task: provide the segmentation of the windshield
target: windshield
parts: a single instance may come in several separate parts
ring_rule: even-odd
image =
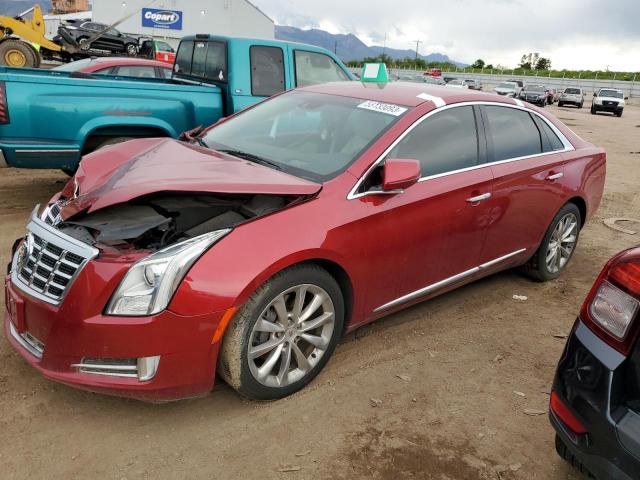
[[[565,89],[564,93],[568,94],[572,94],[574,95],[579,94],[581,93],[580,89],[576,88],[569,88]]]
[[[88,66],[92,63],[93,59],[89,58],[88,58],[58,66],[51,70],[59,71],[72,72],[78,71]]]
[[[408,109],[400,106],[346,97],[308,92],[295,92],[280,96],[265,102],[213,128],[202,139],[209,148],[230,153],[241,158],[260,160],[293,175],[321,182],[332,178],[347,168],[361,153],[368,146],[402,116]]]
[[[541,85],[528,85],[524,87],[525,91],[539,92],[543,92],[545,91],[545,87]]]
[[[515,84],[511,83],[503,82],[504,83],[500,83],[497,88],[506,89],[513,89],[515,88]]]
[[[622,99],[623,97],[623,93],[615,90],[601,90],[599,94],[599,96],[606,97],[618,98]]]

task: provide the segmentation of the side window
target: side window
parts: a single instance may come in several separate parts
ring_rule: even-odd
[[[139,66],[120,66],[118,69],[117,74],[122,76],[126,76],[142,78],[156,78],[155,67]]]
[[[204,77],[206,72],[207,48],[207,42],[195,42],[192,66],[191,75],[200,77]]]
[[[543,137],[543,152],[555,151],[564,149],[564,145],[553,130],[546,122],[537,116],[535,114],[533,117]]]
[[[277,47],[259,46],[251,46],[250,51],[251,75],[252,96],[270,96],[285,89],[284,54],[282,49]]]
[[[387,158],[402,158],[419,160],[421,164],[421,173],[423,177],[444,173],[475,166],[480,163],[476,122],[473,107],[467,106],[447,109],[424,120],[406,135],[400,143],[388,154]]]
[[[493,161],[499,161],[542,153],[542,142],[539,130],[528,112],[509,107],[495,106],[484,106],[487,122],[487,132],[488,140],[493,149]]]
[[[103,69],[97,70],[92,73],[96,74],[107,75],[111,75],[115,74],[116,71],[117,73],[118,68],[116,67],[109,67]]]
[[[298,87],[328,82],[349,80],[349,78],[339,65],[329,56],[319,53],[300,50],[295,50],[294,54],[296,78],[296,85]]]

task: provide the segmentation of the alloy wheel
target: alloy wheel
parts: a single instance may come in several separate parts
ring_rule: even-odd
[[[251,331],[247,349],[247,356],[251,373],[255,380],[265,386],[277,388],[285,387],[302,379],[317,365],[329,347],[335,326],[335,311],[333,302],[327,292],[319,286],[310,284],[301,284],[288,289],[276,296],[261,313]]]
[[[546,262],[547,270],[551,273],[556,273],[563,269],[571,257],[575,248],[577,242],[578,226],[578,221],[576,217],[573,213],[568,213],[558,222],[550,238],[546,254]]]

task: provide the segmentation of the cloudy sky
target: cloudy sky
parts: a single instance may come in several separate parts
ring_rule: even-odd
[[[415,40],[421,40],[420,53],[445,53],[455,60],[471,63],[479,57],[494,65],[515,66],[524,52],[539,52],[543,56],[551,57],[553,68],[640,71],[640,0],[373,0],[251,0],[279,24],[296,26],[302,28],[320,28],[335,33],[354,33],[369,45],[375,44],[382,45],[386,33],[388,45],[395,48],[415,48]]]

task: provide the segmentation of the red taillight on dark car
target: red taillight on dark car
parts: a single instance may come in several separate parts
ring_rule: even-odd
[[[4,82],[0,82],[0,124],[9,124],[9,114],[7,101],[6,90]]]
[[[611,260],[604,268],[586,300],[582,310],[582,320],[602,339],[618,351],[626,355],[631,351],[639,332],[638,317],[640,317],[640,252],[637,249],[625,252]]]
[[[555,391],[552,391],[550,401],[550,410],[574,433],[580,435],[587,433],[587,430],[580,421],[569,409],[562,401]]]

